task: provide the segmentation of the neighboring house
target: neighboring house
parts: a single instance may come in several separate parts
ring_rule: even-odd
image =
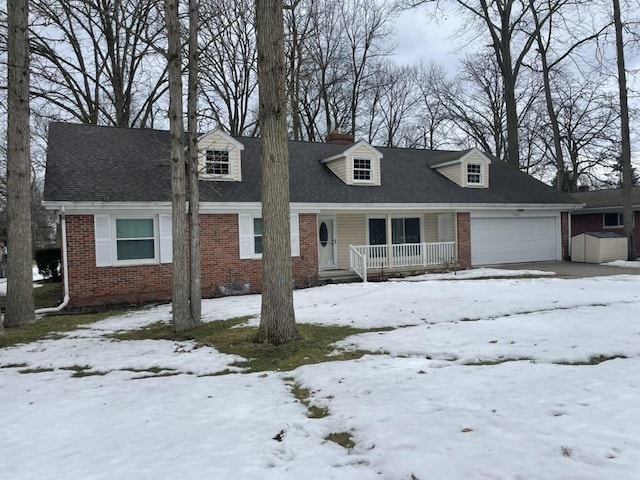
[[[333,132],[324,143],[290,141],[291,241],[294,280],[298,288],[317,284],[319,278],[355,270],[363,279],[372,274],[446,267],[468,268],[475,265],[564,259],[567,251],[568,212],[576,207],[574,201],[529,176],[474,149],[456,152],[374,147],[363,140],[353,144],[353,137]],[[71,307],[102,304],[162,300],[171,298],[171,189],[169,157],[169,132],[55,123],[49,128],[45,206],[58,212],[66,244],[67,272]],[[203,135],[199,141],[201,171],[200,194],[203,297],[219,295],[222,287],[248,283],[250,292],[260,291],[262,246],[260,138],[232,137],[218,130]]]
[[[584,204],[584,208],[571,214],[571,235],[573,236],[588,232],[610,232],[623,234],[623,193],[621,188],[616,189],[594,190],[581,191],[571,194],[578,203]],[[640,253],[640,187],[632,187],[632,201],[634,214],[633,225],[635,248],[636,253]]]

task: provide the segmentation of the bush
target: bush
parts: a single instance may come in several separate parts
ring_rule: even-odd
[[[61,262],[61,248],[45,248],[36,250],[35,257],[36,262],[39,272],[45,279],[49,279],[56,282],[61,280],[61,272],[60,268]]]

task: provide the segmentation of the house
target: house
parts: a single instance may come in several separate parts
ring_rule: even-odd
[[[563,259],[567,255],[568,211],[575,208],[575,201],[523,173],[474,149],[452,152],[376,147],[348,135],[331,133],[325,143],[290,141],[291,242],[295,283],[299,287],[315,285],[320,278],[353,271],[365,279],[374,274],[457,265],[460,269],[478,265]],[[50,124],[44,197],[46,207],[59,213],[71,307],[170,299],[171,295],[171,229],[169,133],[165,131],[59,123]],[[204,297],[219,295],[222,287],[242,284],[255,293],[261,289],[261,249],[262,245],[260,139],[230,136],[218,129],[199,138],[201,180],[199,184],[201,201],[202,288]]]
[[[621,188],[615,189],[593,190],[583,190],[572,194],[573,198],[585,207],[571,214],[571,235],[577,235],[588,232],[607,232],[623,234],[623,193]],[[640,252],[640,187],[632,187],[631,195],[634,214],[633,225],[634,248],[636,253]]]

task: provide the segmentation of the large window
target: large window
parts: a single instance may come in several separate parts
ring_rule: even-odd
[[[420,243],[421,239],[420,232],[420,222],[419,218],[416,217],[412,218],[392,218],[392,243],[395,244],[416,243]]]
[[[467,165],[467,184],[482,185],[482,165],[475,163],[471,163]]]
[[[207,150],[205,160],[206,175],[219,176],[223,177],[231,175],[230,164],[229,151],[225,150]]]
[[[421,243],[421,230],[419,217],[408,217],[406,218],[391,218],[391,225],[392,244]],[[385,245],[387,242],[386,227],[386,218],[369,218],[369,245]]]
[[[172,262],[172,228],[171,216],[165,214],[132,216],[134,215],[109,215],[100,214],[94,216],[95,251],[96,267],[145,265]]]
[[[603,213],[603,224],[605,228],[622,228],[624,225],[624,219],[622,213]]]
[[[155,244],[154,223],[152,218],[136,219],[126,219],[120,218],[115,220],[116,230],[116,257],[117,261],[143,260],[151,260],[155,259]]]
[[[372,182],[372,163],[371,159],[355,158],[353,161],[353,178],[354,182]]]
[[[260,259],[263,253],[263,220],[259,214],[238,214],[238,221],[239,247],[239,259]],[[299,215],[294,213],[290,215],[290,235],[291,255],[295,257],[300,255]]]

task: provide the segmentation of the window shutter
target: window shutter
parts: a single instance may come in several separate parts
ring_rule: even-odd
[[[111,219],[109,215],[94,215],[95,242],[96,267],[112,266],[111,234]]]
[[[169,215],[161,215],[159,217],[159,239],[160,259],[160,263],[172,263],[172,217]]]
[[[238,214],[239,242],[239,259],[248,259],[253,258],[254,254],[252,220],[252,216],[247,214]]]
[[[300,248],[299,223],[299,219],[298,214],[291,214],[290,219],[290,224],[291,246],[291,256],[296,257],[300,256]]]

